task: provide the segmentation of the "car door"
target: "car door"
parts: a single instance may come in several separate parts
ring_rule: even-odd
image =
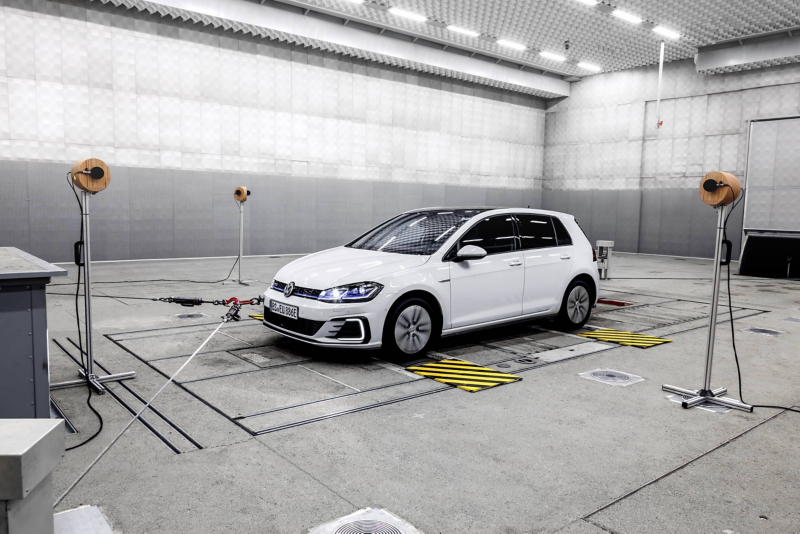
[[[487,256],[478,260],[451,261],[450,266],[451,290],[451,323],[453,328],[518,316],[522,313],[522,295],[524,283],[524,262],[521,254],[517,249],[514,215],[505,214],[485,218],[474,225],[462,236],[448,257],[452,259],[460,248],[467,245],[476,245],[486,250]]]
[[[558,218],[545,215],[531,214],[516,214],[520,236],[520,246],[524,259],[524,284],[522,314],[529,314],[546,311],[560,305],[566,285],[571,272],[572,258],[572,242],[566,229]]]

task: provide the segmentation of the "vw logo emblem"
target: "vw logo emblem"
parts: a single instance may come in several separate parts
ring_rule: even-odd
[[[285,287],[284,292],[284,296],[288,298],[289,297],[291,296],[294,291],[295,287],[295,286],[294,282],[291,282]]]

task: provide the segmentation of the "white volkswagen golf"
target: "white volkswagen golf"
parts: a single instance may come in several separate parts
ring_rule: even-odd
[[[598,296],[598,272],[593,248],[572,215],[533,209],[451,208],[428,208],[407,212],[390,219],[346,245],[306,256],[283,266],[264,295],[264,325],[288,337],[320,346],[363,348],[383,347],[407,355],[422,354],[441,337],[513,322],[556,316],[568,330],[584,326]]]

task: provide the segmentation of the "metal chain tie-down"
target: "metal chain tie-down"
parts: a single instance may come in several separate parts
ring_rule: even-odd
[[[258,298],[242,301],[236,298],[232,298],[225,301],[213,301],[214,304],[223,305],[229,305],[228,311],[222,317],[222,321],[194,352],[144,406],[139,411],[117,435],[100,453],[54,503],[54,509],[67,496],[142,414],[190,362],[221,328],[225,324],[231,321],[240,321],[239,313],[243,305],[260,303],[264,299]],[[202,299],[177,299],[171,297],[168,299],[153,299],[168,302],[177,302],[181,300],[200,301],[196,304],[182,304],[192,306],[203,303]]]

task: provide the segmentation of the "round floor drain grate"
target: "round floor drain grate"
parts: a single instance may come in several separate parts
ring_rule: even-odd
[[[614,371],[604,370],[599,371],[592,372],[592,376],[600,380],[607,382],[613,382],[618,383],[627,382],[631,380],[631,376],[626,374],[620,373]]]
[[[497,367],[504,368],[510,368],[511,366],[510,364],[504,363],[501,363],[497,364]]]
[[[515,362],[522,364],[530,364],[538,362],[538,358],[529,358],[525,357],[527,358],[520,358],[515,360]]]
[[[402,532],[394,526],[382,521],[374,520],[360,520],[343,525],[336,530],[334,534],[402,534]]]

